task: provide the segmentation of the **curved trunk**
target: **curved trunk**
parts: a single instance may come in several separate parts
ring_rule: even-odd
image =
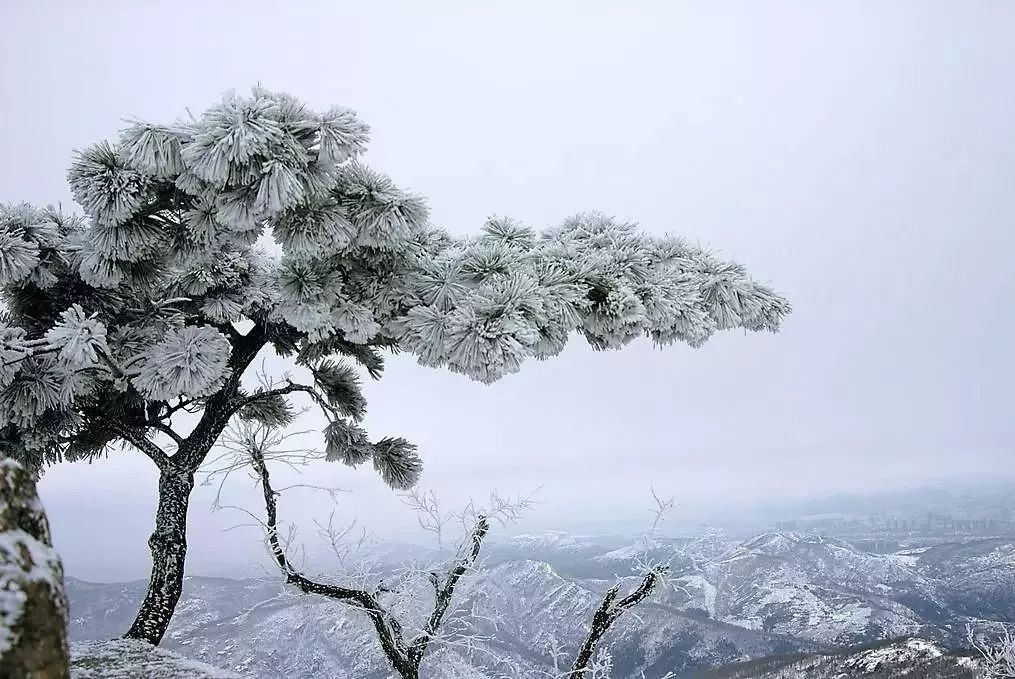
[[[152,558],[152,572],[146,596],[132,625],[125,637],[143,640],[158,645],[165,633],[182,592],[186,550],[186,525],[190,493],[194,485],[194,475],[238,408],[236,397],[243,372],[269,340],[265,328],[256,324],[247,334],[235,339],[229,362],[231,374],[219,391],[208,399],[200,420],[188,436],[180,442],[176,453],[160,464],[159,500],[156,518],[156,528],[149,541]]]
[[[190,492],[194,485],[193,473],[183,471],[170,467],[161,472],[159,484],[159,499],[156,520],[156,528],[149,541],[152,558],[152,572],[147,592],[134,622],[125,637],[140,639],[155,645],[159,644],[165,633],[182,592],[185,561],[187,547],[186,536],[186,526]]]

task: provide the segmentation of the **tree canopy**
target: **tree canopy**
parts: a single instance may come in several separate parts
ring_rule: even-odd
[[[696,347],[720,329],[775,330],[791,308],[781,296],[753,280],[739,263],[722,260],[676,236],[649,236],[630,223],[588,212],[538,232],[509,218],[492,217],[474,237],[456,238],[429,222],[425,201],[359,161],[368,141],[368,127],[349,109],[312,110],[292,96],[256,87],[249,97],[231,93],[196,118],[167,125],[130,121],[116,142],[102,142],[78,152],[67,178],[84,217],[23,204],[0,206],[0,281],[5,311],[0,322],[0,429],[6,451],[36,469],[54,461],[91,458],[119,439],[144,449],[178,408],[201,408],[248,364],[237,359],[251,324],[276,352],[312,369],[320,396],[341,407],[328,435],[332,457],[353,464],[371,459],[394,486],[411,484],[418,464],[411,446],[390,438],[372,445],[358,427],[355,373],[341,358],[350,358],[377,377],[385,349],[411,352],[422,365],[447,368],[486,383],[518,370],[527,358],[545,359],[560,353],[570,336],[581,335],[596,349],[615,349],[642,335],[661,345],[681,341]],[[276,422],[292,416],[282,394],[243,402],[244,415]]]

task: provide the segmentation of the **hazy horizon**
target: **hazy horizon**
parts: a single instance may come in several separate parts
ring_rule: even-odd
[[[720,506],[732,511],[768,500],[1015,478],[1013,273],[1015,145],[1015,44],[1009,32],[1015,5],[1002,3],[736,3],[374,4],[369,5],[233,3],[113,4],[8,3],[0,8],[1,44],[0,201],[72,204],[64,176],[74,149],[114,136],[126,117],[165,123],[203,109],[227,91],[257,84],[290,92],[318,108],[337,103],[354,109],[373,129],[366,162],[428,198],[433,221],[456,234],[474,233],[495,212],[542,229],[578,211],[596,210],[637,222],[650,233],[676,232],[741,262],[790,300],[795,309],[778,335],[722,333],[697,350],[678,345],[659,351],[643,340],[619,352],[597,353],[576,340],[553,362],[535,362],[489,387],[394,356],[380,381],[365,384],[371,436],[404,436],[419,445],[426,466],[421,487],[437,489],[450,508],[492,490],[527,493],[540,485],[542,503],[523,526],[647,516],[650,486],[681,501],[687,519]],[[60,465],[48,471],[39,486],[68,574],[107,574],[110,581],[146,576],[157,472],[145,457],[130,450],[90,465]],[[257,530],[223,530],[246,519],[238,512],[210,512],[212,489],[200,488],[191,502],[188,569],[195,574],[262,558]],[[317,482],[351,489],[339,499],[341,515],[358,518],[384,537],[412,532],[416,519],[371,471],[318,463],[307,470]],[[307,491],[287,496],[280,511],[307,531],[332,508],[326,496]],[[223,501],[262,512],[252,481],[230,482]]]
[[[885,505],[900,509],[916,500],[942,510],[937,501],[943,493],[950,500],[969,496],[981,498],[1013,497],[1015,474],[1005,477],[959,476],[944,480],[846,491],[735,500],[725,505],[687,502],[687,498],[673,493],[676,505],[657,529],[659,536],[701,536],[705,529],[717,528],[736,540],[775,530],[778,521],[831,511],[864,515],[855,507],[868,501],[878,503],[867,512],[876,516]],[[263,544],[263,531],[244,511],[259,515],[258,489],[234,484],[233,493],[224,495],[229,506],[212,511],[214,487],[197,487],[192,500],[189,544],[197,543],[200,557],[189,562],[188,575],[227,578],[272,577],[277,573]],[[354,534],[366,528],[368,541],[380,545],[398,543],[434,547],[433,536],[420,529],[412,509],[401,504],[398,493],[366,490],[368,501],[384,500],[382,520],[362,509],[362,498],[342,492],[334,504],[321,492],[310,490],[288,492],[280,501],[280,519],[297,527],[295,549],[304,552],[312,569],[328,570],[336,561],[318,532],[315,520],[326,523],[332,508],[339,528],[351,520],[358,522]],[[494,527],[490,539],[494,544],[521,534],[556,532],[575,535],[629,535],[631,544],[643,539],[649,529],[653,504],[651,490],[660,486],[647,486],[637,501],[597,503],[598,513],[559,502],[559,495],[542,488],[533,493],[534,504],[516,521]],[[63,557],[67,575],[90,582],[123,582],[147,579],[149,563],[146,552],[119,544],[119,538],[98,534],[90,542],[105,549],[112,543],[116,559],[107,558],[79,546]],[[54,530],[79,535],[87,533],[90,524],[124,526],[130,533],[143,533],[149,513],[155,512],[155,497],[135,496],[94,501],[86,513],[66,512]],[[53,515],[51,497],[57,497],[58,506],[93,499],[84,488],[76,498],[49,492],[43,483],[43,500]],[[442,497],[443,507],[458,511],[469,498],[483,503],[484,495],[474,495],[455,504]],[[454,543],[462,537],[460,527],[452,520],[447,539]],[[295,483],[309,480],[293,476]],[[228,550],[214,547],[228,543]]]

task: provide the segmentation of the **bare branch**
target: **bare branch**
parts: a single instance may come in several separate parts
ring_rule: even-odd
[[[490,525],[486,516],[480,515],[467,542],[468,548],[456,561],[442,583],[434,573],[432,580],[436,594],[434,607],[422,633],[415,638],[410,646],[409,655],[418,667],[428,646],[442,623],[459,580],[474,564],[479,554],[483,541],[489,530]]]
[[[1010,628],[1004,627],[1003,632],[993,643],[989,643],[975,635],[973,628],[970,625],[967,629],[967,637],[971,645],[980,655],[987,676],[991,679],[1015,679],[1015,638]]]
[[[381,581],[372,586],[349,587],[326,583],[313,579],[295,565],[286,550],[293,534],[286,541],[280,536],[277,518],[277,499],[281,493],[272,486],[267,462],[281,458],[285,463],[287,455],[272,449],[286,437],[259,423],[239,422],[232,426],[224,444],[227,452],[215,460],[215,472],[225,477],[242,466],[238,460],[248,461],[263,491],[266,514],[266,541],[273,559],[285,577],[286,583],[294,585],[305,593],[322,595],[363,610],[371,620],[385,656],[399,675],[406,679],[417,679],[420,665],[428,650],[437,642],[483,652],[475,635],[450,636],[456,632],[444,629],[449,621],[468,612],[452,607],[456,589],[465,575],[474,569],[484,540],[490,528],[490,520],[484,513],[478,513],[465,541],[447,570],[441,573],[440,569],[425,571],[413,566],[395,577],[394,583]],[[426,572],[435,598],[418,632],[409,643],[403,631],[403,624],[393,610],[380,602],[381,595],[399,593],[422,572]],[[436,493],[407,495],[405,501],[426,515],[420,522],[422,527],[432,526],[431,532],[439,532],[443,523],[450,515],[440,511]],[[355,521],[343,528],[336,528],[333,511],[326,526],[317,523],[320,534],[329,542],[341,562],[349,551],[346,539],[355,527]],[[529,500],[508,501],[492,493],[491,505],[499,520],[508,520],[518,515]],[[297,451],[289,455],[297,458],[308,451]]]
[[[170,464],[170,458],[163,449],[151,441],[138,434],[115,418],[108,418],[100,415],[95,418],[103,425],[116,432],[118,436],[126,441],[149,457],[160,470],[166,470]]]
[[[645,574],[640,584],[629,595],[617,601],[621,586],[619,582],[608,590],[595,614],[588,633],[578,653],[570,671],[566,676],[569,679],[588,679],[590,667],[597,646],[607,631],[624,613],[648,597],[658,583],[662,574],[654,569]]]
[[[405,676],[415,676],[415,674],[405,675],[415,669],[410,663],[399,622],[368,592],[315,581],[308,578],[292,566],[278,537],[276,493],[271,486],[269,474],[262,451],[255,447],[250,450],[252,463],[261,480],[267,516],[266,526],[268,542],[275,560],[285,576],[287,583],[294,585],[306,593],[321,595],[353,605],[365,611],[372,622],[386,656],[394,668]]]
[[[439,547],[443,545],[443,532],[445,526],[451,517],[451,513],[441,513],[439,498],[434,490],[422,491],[413,489],[402,495],[402,502],[415,511],[420,528],[435,535]]]
[[[672,496],[664,500],[659,497],[653,487],[650,487],[651,494],[656,506],[651,510],[653,514],[653,521],[649,533],[650,535],[654,535],[659,525],[665,518],[668,513],[674,509],[675,505],[675,498]]]
[[[604,635],[620,617],[643,601],[659,586],[670,571],[670,563],[655,563],[650,554],[653,543],[653,537],[659,525],[676,505],[673,497],[661,498],[654,489],[649,489],[655,505],[652,509],[653,520],[645,539],[644,549],[638,559],[636,566],[641,573],[639,584],[627,595],[619,599],[621,587],[620,581],[607,591],[594,615],[588,632],[581,646],[570,671],[564,676],[568,679],[594,679],[598,676],[608,676],[609,658],[606,654],[607,674],[602,675],[602,668],[594,665],[604,661],[596,658],[596,649]]]

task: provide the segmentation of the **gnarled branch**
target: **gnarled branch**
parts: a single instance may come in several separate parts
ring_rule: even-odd
[[[483,541],[489,530],[489,520],[484,516],[479,516],[462,550],[443,579],[436,573],[429,574],[435,593],[434,605],[422,631],[410,643],[406,643],[400,622],[368,591],[314,581],[297,570],[288,559],[278,535],[277,514],[277,492],[273,489],[263,450],[253,445],[249,451],[253,468],[260,478],[265,502],[267,539],[273,558],[285,576],[287,584],[293,584],[305,593],[322,595],[361,608],[369,617],[379,638],[382,650],[394,669],[405,679],[417,679],[421,662],[430,644],[436,636],[444,620],[459,581],[474,565],[478,557]],[[300,391],[299,385],[291,385],[293,391]]]
[[[401,631],[401,625],[377,600],[372,594],[366,591],[317,582],[298,572],[288,559],[278,536],[276,491],[271,486],[270,475],[266,465],[263,451],[255,447],[249,451],[255,472],[260,476],[267,514],[266,522],[267,538],[273,557],[285,576],[287,584],[293,584],[306,593],[317,594],[348,603],[363,609],[373,624],[385,655],[397,671],[404,676],[414,676]]]
[[[590,662],[592,661],[596,647],[609,628],[628,610],[647,598],[656,586],[665,571],[663,567],[648,570],[635,590],[625,597],[617,601],[621,587],[619,583],[610,588],[605,594],[601,603],[594,616],[588,633],[567,676],[570,679],[586,679]]]
[[[485,516],[479,515],[468,540],[466,549],[456,559],[452,567],[442,582],[436,573],[431,573],[430,581],[434,585],[435,593],[434,607],[422,632],[412,642],[409,649],[409,658],[418,666],[426,652],[428,646],[439,629],[452,599],[455,588],[463,575],[472,568],[478,557],[483,541],[489,530],[489,521]]]

